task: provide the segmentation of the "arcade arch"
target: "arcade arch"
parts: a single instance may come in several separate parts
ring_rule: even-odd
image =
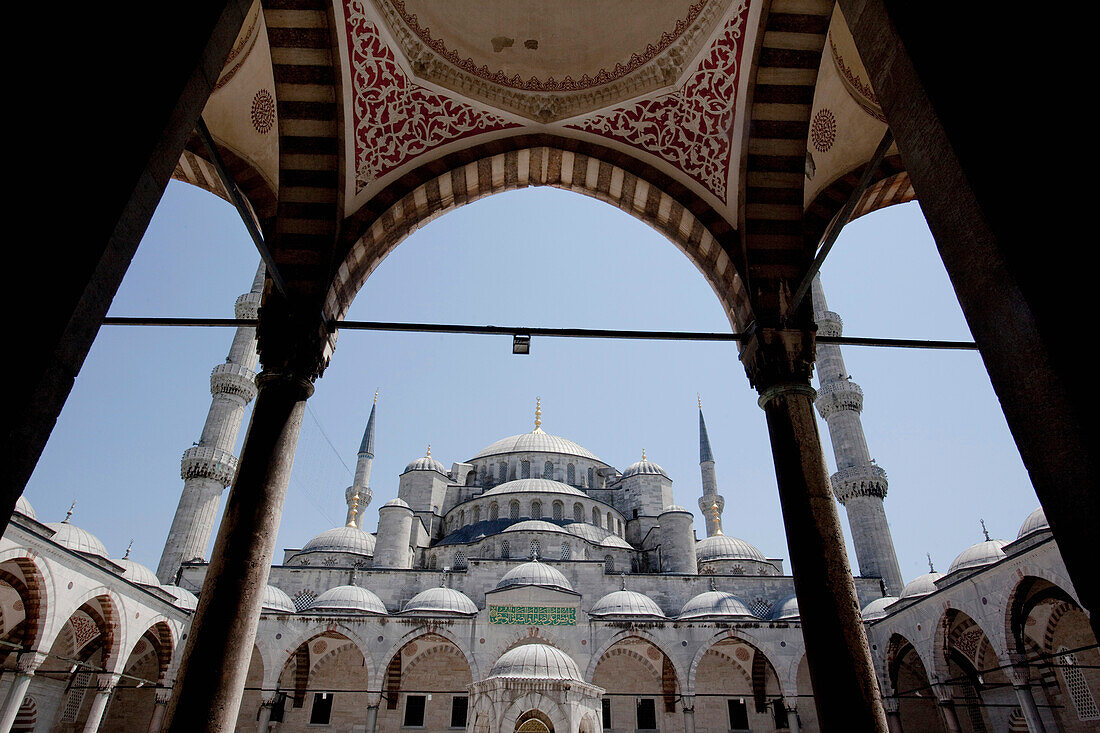
[[[460,718],[464,727],[469,708],[468,685],[475,680],[466,652],[450,639],[440,634],[426,633],[408,640],[388,659],[381,682],[382,700],[378,713],[378,730],[396,730],[402,727],[419,726],[429,730],[442,730],[452,727],[452,722]]]
[[[338,726],[350,726],[360,722],[367,703],[367,686],[369,682],[370,665],[356,641],[347,635],[335,630],[326,630],[315,634],[297,644],[283,666],[278,680],[278,689],[287,693],[282,703],[282,720],[287,726],[305,726],[321,724]],[[250,679],[256,674],[262,679],[262,663],[254,649],[249,675]],[[247,710],[242,702],[242,711]]]
[[[903,725],[918,730],[947,733],[938,710],[936,700],[924,663],[910,641],[899,634],[894,634],[889,641],[886,652],[887,674]]]
[[[604,689],[605,712],[610,711],[610,728],[655,728],[672,731],[679,724],[677,703],[682,693],[682,678],[672,660],[656,642],[639,635],[631,634],[614,640],[593,657],[595,664],[589,678],[592,684]],[[644,716],[650,716],[655,725],[645,725]]]
[[[771,661],[758,646],[742,638],[730,635],[722,637],[705,648],[693,666],[690,685],[695,697],[696,720],[699,725],[718,726],[727,725],[731,729],[771,730],[784,718],[787,706],[781,682]],[[743,714],[744,726],[738,722]]]

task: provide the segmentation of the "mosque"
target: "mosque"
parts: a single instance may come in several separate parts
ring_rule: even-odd
[[[469,458],[446,466],[430,454],[412,460],[398,478],[396,495],[381,506],[376,534],[363,531],[376,444],[377,395],[362,438],[343,525],[320,532],[271,568],[237,722],[237,731],[352,731],[445,730],[597,733],[601,731],[819,731],[808,664],[794,581],[780,558],[768,556],[725,526],[715,458],[699,403],[700,496],[707,536],[696,539],[691,511],[675,503],[672,478],[646,455],[621,471],[587,448],[543,430],[541,403],[536,402],[533,430],[497,440]],[[894,731],[1086,731],[1100,722],[1100,654],[1041,509],[1027,517],[1013,541],[988,539],[962,551],[945,573],[934,572],[903,582],[885,515],[886,472],[871,460],[860,420],[863,392],[848,377],[839,346],[821,345],[817,408],[828,423],[838,469],[832,478],[834,494],[848,512],[859,569],[854,583]],[[189,623],[210,566],[204,558],[222,489],[233,479],[233,448],[252,386],[256,357],[254,330],[243,326],[210,379],[213,396],[201,442],[183,453],[181,498],[157,573],[125,557],[113,560],[96,537],[70,520],[41,524],[25,497],[0,547],[0,608],[3,620],[0,731],[159,731]],[[840,333],[841,318],[829,310],[818,278],[812,290],[819,329]],[[239,318],[256,306],[262,266],[251,291],[237,300]]]

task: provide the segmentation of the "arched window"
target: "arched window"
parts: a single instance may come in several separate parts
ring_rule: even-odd
[[[542,519],[542,503],[538,500],[534,500],[531,504],[531,517],[534,519]]]
[[[483,465],[478,468],[477,477],[478,475],[478,484],[483,485],[486,483],[486,479],[487,475],[486,467]]]
[[[604,557],[605,573],[613,573],[615,570],[615,562],[613,556],[609,555]]]
[[[499,505],[495,502],[491,502],[489,509],[489,520],[494,521],[499,518]]]
[[[533,539],[530,544],[530,548],[529,557],[533,558],[541,556],[540,547],[540,543],[538,539]]]
[[[506,540],[501,543],[500,558],[503,559],[510,559],[510,548],[509,541]]]
[[[611,512],[607,512],[606,519],[608,523],[604,526],[608,531],[613,532],[614,530],[614,525],[613,518]]]
[[[431,555],[429,563],[429,569],[433,569],[437,568],[437,556]]]
[[[584,560],[590,560],[591,558],[591,554],[590,550],[591,549],[586,546],[584,549],[584,553],[583,554]]]
[[[589,467],[587,471],[588,479],[588,487],[592,489],[595,485],[595,472],[593,467]]]
[[[623,535],[623,527],[621,519],[616,520],[617,529],[617,533],[621,538]]]
[[[554,478],[554,471],[552,462],[546,461],[543,468],[543,478],[551,480]]]
[[[472,470],[467,473],[465,481],[465,486],[474,486],[476,482],[477,475],[475,471]]]
[[[503,462],[499,464],[498,470],[499,480],[498,478],[499,483],[503,483],[507,481],[507,464]]]
[[[571,548],[569,542],[563,542],[561,548],[561,552],[560,556],[561,560],[571,560]]]
[[[466,525],[465,518],[465,509],[460,510],[459,521],[459,527],[462,527]]]
[[[531,465],[529,460],[522,460],[521,463],[521,478],[526,479],[531,477]]]
[[[456,552],[454,558],[454,569],[463,569],[467,568],[467,562],[465,554],[462,552]]]
[[[568,484],[572,485],[576,485],[576,469],[574,464],[570,463],[567,466],[566,479]]]
[[[601,525],[599,508],[593,506],[592,511],[592,523],[597,526]]]
[[[574,504],[573,511],[573,517],[575,522],[584,522],[584,514],[583,505],[579,502]]]
[[[474,507],[473,512],[473,522],[476,523],[481,521],[481,509],[480,505]]]
[[[509,506],[510,519],[515,520],[519,519],[520,515],[520,506],[519,501],[513,500]]]
[[[557,521],[563,520],[564,512],[564,504],[560,501],[553,501],[553,519]]]

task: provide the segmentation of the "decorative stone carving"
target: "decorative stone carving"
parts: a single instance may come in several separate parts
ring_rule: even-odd
[[[193,478],[210,478],[225,486],[232,484],[237,468],[237,457],[230,452],[208,446],[195,446],[185,451],[181,463],[181,477],[185,480]]]
[[[843,504],[855,496],[873,496],[883,500],[889,487],[885,470],[878,466],[870,463],[861,465],[842,469],[833,474],[831,478],[831,484],[838,501]]]
[[[815,400],[815,406],[822,418],[827,420],[833,415],[842,411],[853,411],[859,414],[863,408],[863,393],[858,384],[850,381],[841,381],[839,382],[827,382],[821,385]]]

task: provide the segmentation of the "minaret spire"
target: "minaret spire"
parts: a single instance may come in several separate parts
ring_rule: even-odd
[[[881,578],[889,595],[898,596],[904,585],[883,504],[888,486],[886,471],[875,464],[870,455],[860,417],[863,405],[863,393],[859,386],[850,379],[839,345],[817,342],[817,372],[820,388],[815,403],[818,412],[827,423],[838,471],[831,477],[832,488],[839,502],[847,509],[860,576]],[[839,315],[828,310],[821,281],[818,275],[812,282],[813,309],[819,336],[841,336],[843,323]]]
[[[370,474],[375,451],[375,418],[379,391],[377,389],[358,453],[356,468],[352,484],[345,490],[345,497],[348,507],[346,525],[361,528],[366,506],[370,503],[373,495],[370,486]]]
[[[172,584],[182,563],[198,558],[204,558],[216,522],[221,493],[234,479],[238,458],[233,454],[246,405],[256,396],[255,373],[257,358],[255,326],[242,326],[237,329],[225,362],[214,367],[210,380],[212,400],[199,442],[184,452],[181,463],[181,476],[184,481],[184,487],[157,571],[157,576],[162,583]],[[256,319],[265,281],[265,269],[261,262],[249,292],[238,297],[234,310],[237,319]]]
[[[714,457],[711,448],[701,405],[701,397],[698,398],[699,414],[700,466],[702,482],[702,495],[697,503],[705,519],[707,536],[722,535],[721,514],[724,507],[724,497],[718,494]]]

